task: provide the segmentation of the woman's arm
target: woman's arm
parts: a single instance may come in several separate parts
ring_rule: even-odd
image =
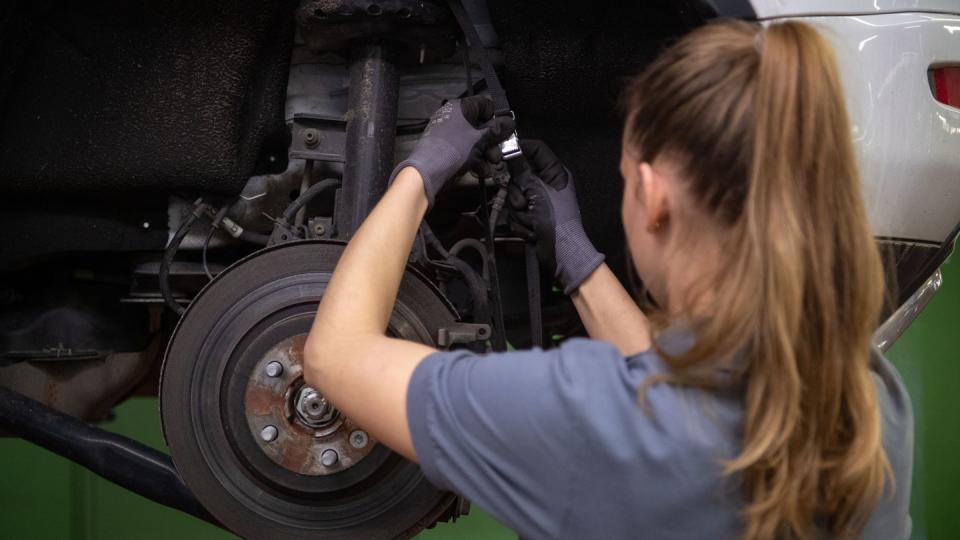
[[[445,103],[433,116],[410,156],[395,168],[390,187],[352,238],[340,259],[324,294],[305,347],[304,379],[346,415],[363,427],[384,444],[405,457],[416,460],[406,413],[406,398],[410,379],[417,365],[435,349],[421,344],[387,337],[385,333],[416,232],[425,213],[445,184],[461,172],[479,164],[480,155],[489,147],[505,139],[513,130],[513,119],[507,116],[494,117],[494,103],[481,95]]]
[[[352,238],[338,263],[323,297],[305,347],[304,379],[345,414],[390,448],[411,460],[416,460],[406,414],[406,392],[411,375],[422,359],[436,350],[423,344],[387,337],[385,333],[414,238],[428,205],[421,176],[416,168],[406,167],[399,172],[389,189]]]
[[[528,166],[521,165],[513,167],[514,179],[510,200],[513,211],[511,215],[518,229],[536,241],[538,256],[547,267],[554,268],[554,275],[566,294],[570,294],[589,335],[593,338],[610,342],[625,356],[646,350],[651,344],[648,320],[608,267],[587,236],[582,224],[573,175],[547,146],[540,141],[528,140],[521,143]]]
[[[627,356],[646,350],[651,346],[649,323],[646,317],[607,265],[603,263],[584,280],[571,294],[571,298],[588,333],[592,338],[609,342],[616,346],[622,355]]]

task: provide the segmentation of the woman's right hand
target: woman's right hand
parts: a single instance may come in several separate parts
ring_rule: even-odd
[[[429,207],[433,206],[437,194],[448,183],[482,161],[487,150],[508,138],[514,130],[514,122],[512,116],[495,116],[494,103],[489,97],[478,95],[445,102],[433,115],[410,156],[395,167],[390,182],[406,167],[413,167],[420,173]]]
[[[543,264],[554,269],[554,275],[566,294],[571,294],[604,261],[604,256],[598,252],[588,238],[583,228],[572,174],[542,141],[526,140],[520,143],[526,162],[516,167],[510,187],[509,200],[512,209],[511,216],[514,229],[528,238],[536,241],[538,256]]]
[[[514,229],[529,239],[537,242],[538,255],[544,265],[555,269],[554,274],[566,294],[569,294],[588,333],[592,338],[612,342],[625,357],[650,348],[651,336],[647,319],[616,277],[603,262],[604,258],[593,246],[583,229],[572,175],[543,142],[530,140],[520,143],[527,161],[516,165],[510,161],[513,177],[509,199],[512,208],[511,219]]]

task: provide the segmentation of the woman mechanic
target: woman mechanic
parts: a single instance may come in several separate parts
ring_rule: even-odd
[[[831,49],[814,29],[789,21],[762,27],[741,22],[719,22],[693,31],[667,50],[627,87],[624,97],[625,122],[620,169],[624,181],[622,219],[633,264],[655,306],[642,311],[604,263],[581,226],[572,175],[541,142],[523,146],[529,169],[512,180],[523,195],[512,219],[536,237],[539,252],[573,302],[591,339],[570,339],[557,348],[480,355],[465,351],[440,352],[428,346],[383,335],[418,225],[447,181],[476,163],[483,151],[510,134],[510,120],[492,117],[492,105],[480,97],[451,102],[438,110],[411,157],[397,166],[389,189],[348,245],[327,288],[306,346],[306,381],[384,444],[419,465],[433,485],[465,496],[526,538],[805,538],[824,537],[908,538],[912,427],[910,401],[894,369],[870,344],[884,298],[881,261],[867,222],[839,77]]]

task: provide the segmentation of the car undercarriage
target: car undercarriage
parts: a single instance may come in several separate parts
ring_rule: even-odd
[[[410,152],[434,110],[445,100],[489,91],[486,63],[499,69],[522,137],[546,139],[580,180],[585,229],[623,282],[629,280],[619,213],[619,88],[671,39],[719,14],[711,2],[563,4],[549,2],[352,0],[152,2],[13,2],[0,20],[4,70],[0,71],[0,247],[0,387],[1,428],[71,458],[122,486],[251,538],[402,538],[467,511],[467,502],[431,487],[417,467],[380,445],[302,381],[302,343],[342,248],[385,190],[392,167]],[[502,206],[508,174],[503,163],[486,178],[469,172],[441,195],[420,231],[388,330],[389,334],[441,347],[486,351],[549,345],[584,332],[572,306],[538,267],[530,245],[511,231]],[[170,457],[84,423],[102,421],[116,404],[135,395],[157,396]],[[891,310],[915,293],[946,256],[938,246],[896,245],[900,287]],[[476,39],[466,38],[451,7],[465,10]]]

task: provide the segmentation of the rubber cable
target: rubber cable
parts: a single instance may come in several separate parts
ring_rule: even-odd
[[[489,305],[485,283],[471,266],[466,262],[445,249],[441,242],[437,239],[432,230],[424,221],[421,225],[421,232],[426,243],[435,250],[450,265],[462,275],[474,300],[474,310],[475,320],[480,320],[489,323],[490,319]]]
[[[488,256],[486,246],[479,240],[472,238],[464,238],[453,244],[449,251],[452,256],[459,256],[459,252],[468,247],[472,248],[480,255],[482,264],[482,270],[481,274],[484,280],[488,281],[489,277]]]
[[[202,248],[202,265],[204,272],[210,281],[212,281],[213,277],[208,267],[207,254],[209,244],[215,232],[219,227],[230,206],[224,205],[216,214],[204,241]]]
[[[177,230],[164,252],[160,265],[158,278],[160,291],[167,306],[178,315],[182,315],[186,310],[178,303],[171,292],[169,284],[169,270],[178,249],[180,245],[192,226],[197,220],[210,206],[203,203],[201,198],[197,201],[194,205],[194,208]]]
[[[281,220],[288,225],[292,223],[298,211],[305,206],[308,202],[321,193],[326,190],[340,185],[340,180],[336,179],[325,179],[315,184],[302,193],[287,207],[282,216]]]

